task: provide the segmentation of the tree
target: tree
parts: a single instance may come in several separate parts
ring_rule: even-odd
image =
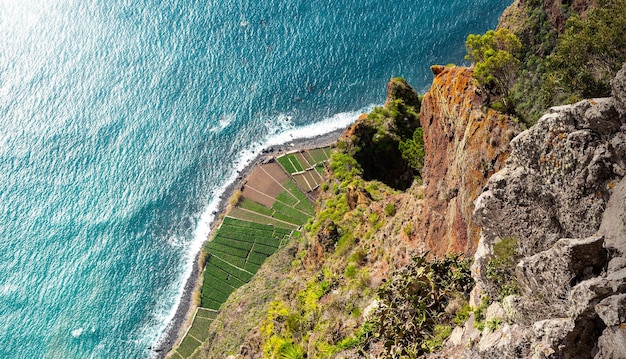
[[[423,129],[420,127],[415,130],[413,134],[412,139],[408,139],[399,143],[399,149],[401,153],[402,157],[408,164],[412,168],[420,172],[423,166],[424,158],[425,154],[424,150]]]
[[[518,58],[522,45],[516,36],[506,29],[500,29],[495,31],[489,30],[483,35],[472,34],[467,37],[466,44],[467,52],[466,59],[471,61],[475,64],[474,76],[480,85],[489,91],[491,95],[501,96],[505,102],[511,87],[515,81],[520,62]]]
[[[550,74],[545,77],[544,85],[552,87],[557,92],[556,96],[565,97],[567,102],[573,102],[584,98],[610,96],[610,81],[626,60],[626,0],[607,0],[599,2],[599,7],[591,10],[584,19],[575,14],[567,21],[563,35],[559,38],[556,50],[549,58]]]

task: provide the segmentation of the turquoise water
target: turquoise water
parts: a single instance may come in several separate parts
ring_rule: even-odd
[[[222,1],[81,0],[49,1],[1,0],[0,11],[0,358],[146,358],[154,354],[149,348],[155,345],[172,317],[194,257],[207,233],[220,195],[244,165],[265,146],[308,135],[320,134],[347,125],[370,106],[384,102],[385,83],[391,76],[402,76],[423,92],[432,79],[429,65],[462,61],[466,34],[491,29],[510,0],[391,1]]]

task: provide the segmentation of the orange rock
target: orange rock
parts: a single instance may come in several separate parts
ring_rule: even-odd
[[[431,88],[425,96],[421,106],[420,119],[424,132],[425,151],[426,155],[422,173],[425,186],[422,222],[418,227],[417,237],[430,249],[432,254],[441,255],[451,251],[473,255],[479,239],[479,228],[470,220],[474,207],[473,202],[481,192],[489,177],[503,166],[510,150],[509,140],[521,130],[511,118],[491,109],[484,110],[482,97],[472,78],[473,70],[469,68],[433,66],[432,70],[436,75]]]

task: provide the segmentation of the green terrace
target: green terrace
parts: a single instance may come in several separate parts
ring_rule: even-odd
[[[277,160],[284,169],[289,173],[300,188],[307,192],[312,192],[320,185],[323,180],[322,175],[324,168],[324,164],[330,157],[330,147],[308,150],[303,150],[286,154],[277,158]]]
[[[208,328],[217,314],[221,306],[235,290],[248,282],[270,255],[283,246],[293,237],[300,235],[299,229],[314,215],[314,208],[311,202],[315,190],[322,181],[321,173],[330,156],[330,148],[321,148],[287,154],[277,158],[275,162],[258,166],[248,177],[244,183],[240,192],[233,197],[232,206],[225,216],[212,238],[205,246],[205,250],[208,254],[202,277],[200,303],[190,328],[178,346],[172,354],[174,358],[189,358],[207,338]]]

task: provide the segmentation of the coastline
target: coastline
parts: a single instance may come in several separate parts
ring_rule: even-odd
[[[289,142],[278,145],[271,145],[261,151],[237,174],[235,180],[227,185],[219,197],[219,204],[213,213],[214,217],[210,224],[211,229],[208,236],[204,241],[203,246],[211,237],[220,219],[220,214],[224,213],[227,208],[228,200],[236,190],[240,188],[249,174],[258,166],[277,156],[287,152],[304,149],[310,149],[332,145],[344,134],[348,126],[330,132],[309,138],[296,138]],[[199,288],[201,280],[201,272],[199,265],[200,251],[195,256],[191,273],[186,280],[178,306],[173,317],[160,337],[154,347],[148,348],[155,354],[155,358],[165,358],[170,352],[182,339],[191,321],[192,317],[197,306],[193,302],[193,292]]]

